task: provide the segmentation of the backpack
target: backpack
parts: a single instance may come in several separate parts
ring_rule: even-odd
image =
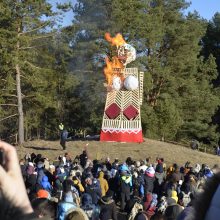
[[[136,202],[133,207],[130,214],[129,213],[128,220],[134,220],[137,214],[141,211],[143,211],[143,205],[137,202]]]
[[[190,197],[190,193],[192,192],[188,192],[188,194],[187,194],[183,192],[182,191],[183,197],[183,199],[182,199],[184,207],[186,207],[189,203],[191,201]]]

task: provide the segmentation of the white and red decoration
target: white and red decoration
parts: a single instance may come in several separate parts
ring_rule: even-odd
[[[103,118],[102,127],[100,138],[100,141],[104,141],[127,142],[139,142],[137,143],[143,142],[142,128],[141,123],[140,107],[142,103],[143,78],[143,73],[141,72],[139,73],[137,68],[127,68],[122,70],[124,77],[132,76],[136,79],[138,79],[138,88],[132,90],[128,90],[124,88],[117,90],[113,90],[107,93],[107,96]]]

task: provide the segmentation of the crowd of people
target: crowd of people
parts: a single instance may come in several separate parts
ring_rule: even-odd
[[[60,220],[65,219],[69,212],[76,207],[81,208],[87,217],[92,220],[129,219],[180,219],[190,211],[192,203],[196,195],[202,192],[206,180],[214,175],[218,168],[216,165],[212,170],[204,163],[201,167],[198,163],[194,167],[188,162],[180,168],[176,163],[167,168],[163,158],[157,158],[156,161],[152,161],[148,158],[140,161],[135,161],[129,156],[125,162],[115,159],[112,163],[108,157],[104,161],[92,160],[88,157],[86,150],[81,155],[77,156],[73,159],[68,153],[59,156],[56,166],[41,155],[30,154],[20,161],[22,171],[29,197],[38,216],[44,216],[44,213],[49,211],[38,203],[53,201],[50,215]]]
[[[24,219],[51,219],[64,220],[69,219],[88,220],[121,220],[125,219],[130,220],[190,220],[204,219],[208,220],[217,219],[215,214],[220,213],[219,199],[217,197],[220,193],[220,177],[218,164],[211,168],[204,164],[193,164],[186,162],[182,167],[175,163],[170,166],[166,165],[164,158],[157,158],[153,161],[149,158],[138,160],[133,160],[130,156],[125,161],[121,161],[117,158],[112,161],[108,158],[101,160],[91,159],[85,149],[82,154],[73,157],[67,153],[58,157],[56,161],[51,161],[40,154],[26,154],[24,158],[20,159],[20,164],[21,172],[27,193],[31,206],[29,204],[25,206],[29,211]],[[0,181],[0,188],[2,184]]]

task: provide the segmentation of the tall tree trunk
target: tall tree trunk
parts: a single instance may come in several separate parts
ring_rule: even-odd
[[[16,85],[17,93],[18,109],[18,114],[19,118],[18,127],[18,134],[19,144],[23,144],[24,140],[24,121],[23,106],[22,101],[21,84],[21,80],[20,82],[21,75],[20,68],[18,64],[16,64]]]

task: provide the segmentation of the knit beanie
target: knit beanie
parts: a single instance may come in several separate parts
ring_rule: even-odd
[[[50,196],[49,192],[45,190],[41,189],[37,192],[37,198],[47,198],[47,200]]]
[[[151,167],[147,168],[147,170],[145,172],[146,175],[150,177],[154,177],[155,173],[155,171],[153,167]]]

